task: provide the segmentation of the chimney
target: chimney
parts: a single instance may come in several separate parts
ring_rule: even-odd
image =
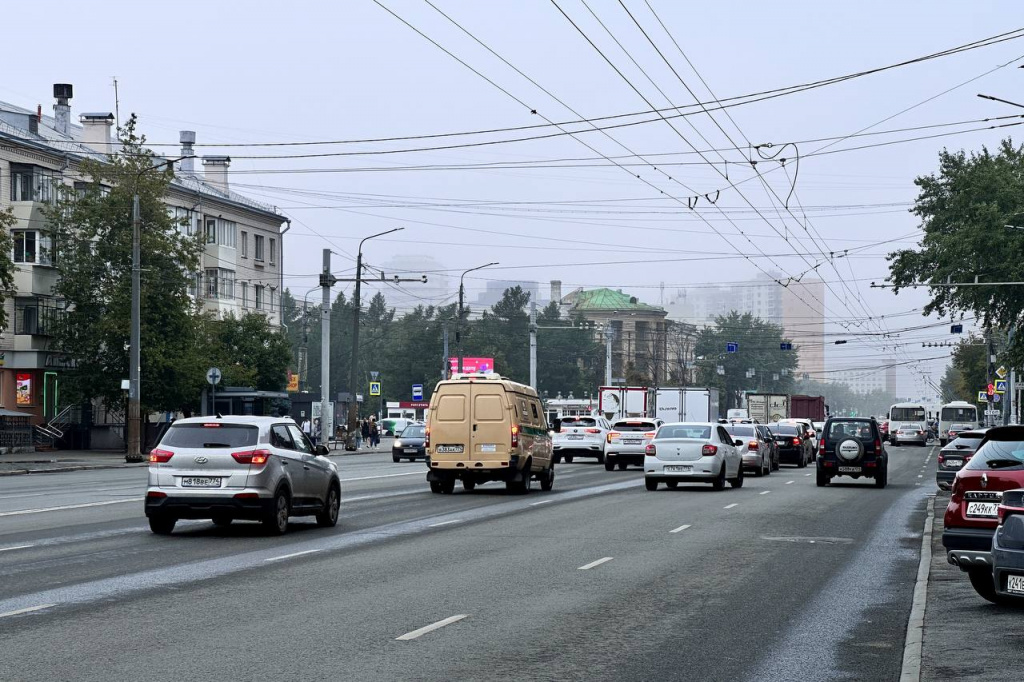
[[[66,136],[70,136],[70,108],[69,101],[73,95],[73,88],[71,84],[53,84],[53,94],[57,101],[54,107],[55,130],[59,133]]]
[[[179,138],[181,146],[180,156],[190,158],[184,158],[180,161],[179,166],[180,171],[185,174],[194,175],[195,171],[193,146],[196,140],[196,132],[184,130],[179,132]]]
[[[39,122],[39,117],[35,115],[29,115],[28,120],[28,131],[33,134],[38,134]]]
[[[84,113],[80,115],[80,121],[83,127],[81,142],[99,153],[107,155],[111,154],[111,130],[114,120],[114,115],[109,112],[99,112],[97,113]]]
[[[230,156],[204,156],[202,159],[204,167],[204,178],[206,183],[226,193],[228,192],[228,168],[230,164]]]
[[[557,303],[557,304],[561,304],[562,294],[562,288],[561,290],[562,282],[559,280],[551,280],[550,283],[551,296],[551,300]]]

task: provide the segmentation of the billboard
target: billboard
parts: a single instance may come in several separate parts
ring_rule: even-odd
[[[32,374],[28,373],[18,373],[16,376],[16,405],[32,405],[33,394],[32,383]]]
[[[493,358],[485,358],[463,357],[463,373],[487,373],[494,372],[494,362]],[[453,374],[458,372],[458,358],[453,356],[450,360],[450,372]]]

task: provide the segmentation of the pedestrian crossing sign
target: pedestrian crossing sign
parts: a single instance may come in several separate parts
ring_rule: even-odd
[[[381,382],[370,382],[369,387],[369,392],[370,396],[381,396]]]

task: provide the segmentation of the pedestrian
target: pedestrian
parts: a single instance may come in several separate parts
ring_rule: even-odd
[[[301,430],[306,436],[311,438],[312,435],[311,430],[311,424],[309,419],[303,416],[301,426],[300,425]]]
[[[373,449],[376,450],[380,443],[380,433],[379,428],[375,419],[371,417],[370,427],[370,431],[371,443]]]
[[[369,445],[371,444],[370,437],[370,425],[368,420],[364,419],[360,427],[361,431],[362,440]]]
[[[321,435],[321,420],[317,417],[313,422],[311,437],[312,444],[315,446],[317,445],[320,439]]]

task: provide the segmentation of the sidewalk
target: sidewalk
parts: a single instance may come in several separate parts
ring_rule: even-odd
[[[949,492],[939,492],[933,502],[935,514],[932,537],[932,557],[927,590],[920,680],[928,681],[968,679],[974,681],[1001,681],[1018,677],[1017,668],[1022,659],[1019,630],[1024,610],[993,605],[976,594],[967,577],[958,568],[947,563],[945,550],[942,545],[943,515],[949,499]]]

